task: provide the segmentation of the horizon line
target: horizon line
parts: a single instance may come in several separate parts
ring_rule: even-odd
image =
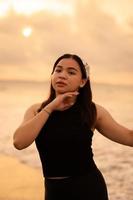
[[[47,79],[43,80],[39,81],[41,80],[29,79],[30,80],[26,79],[1,79],[0,77],[0,82],[11,82],[26,83],[47,83],[51,81]],[[114,83],[98,81],[91,80],[91,85],[95,84],[106,85],[110,85],[114,86],[112,85],[119,86],[131,86],[132,88],[133,84],[133,83],[129,84],[129,83],[124,84],[126,83],[115,83],[117,82]]]

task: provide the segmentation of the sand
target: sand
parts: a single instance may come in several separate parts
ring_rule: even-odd
[[[43,179],[41,170],[34,168],[32,168],[24,164],[19,162],[17,159],[7,156],[0,155],[0,200],[43,200],[43,195],[44,191],[43,184]]]

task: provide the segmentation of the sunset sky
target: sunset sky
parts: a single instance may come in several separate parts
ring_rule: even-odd
[[[132,13],[133,4],[133,0],[0,0],[0,80],[7,79],[16,80],[28,80],[43,81],[49,78],[52,66],[57,57],[65,53],[73,53],[77,54],[87,62],[91,67],[90,71],[91,79],[97,82],[105,82],[115,84],[133,84],[133,11]]]

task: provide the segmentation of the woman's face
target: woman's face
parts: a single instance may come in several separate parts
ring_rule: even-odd
[[[82,77],[81,71],[79,65],[74,59],[70,58],[65,58],[61,60],[60,60],[58,64],[57,64],[51,77],[51,82],[56,94],[56,95],[61,94],[67,92],[78,91],[80,86],[81,87],[84,86],[85,82],[85,81]]]

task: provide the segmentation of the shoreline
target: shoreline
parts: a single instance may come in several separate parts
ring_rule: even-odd
[[[0,178],[1,176],[0,183],[0,200],[43,200],[44,192],[44,187],[42,171],[40,169],[34,168],[20,162],[17,158],[6,155],[0,154]]]

